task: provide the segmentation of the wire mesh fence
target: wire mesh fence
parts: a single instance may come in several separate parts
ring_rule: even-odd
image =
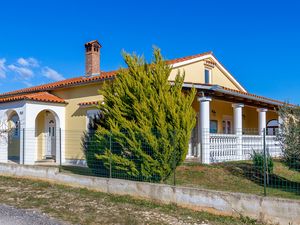
[[[19,159],[11,161],[22,164],[46,163],[59,165],[62,172],[74,173],[83,175],[151,182],[191,187],[206,188],[225,191],[250,193],[293,198],[300,198],[300,167],[299,158],[296,157],[286,161],[287,156],[282,145],[276,135],[267,135],[266,130],[237,131],[233,134],[217,134],[204,130],[200,131],[197,138],[193,138],[193,143],[186,143],[185,149],[179,148],[179,142],[172,140],[160,143],[141,137],[137,140],[132,140],[133,135],[125,132],[121,135],[115,136],[110,133],[101,136],[94,132],[70,131],[57,128],[45,132],[27,129],[12,133],[7,141],[8,159]],[[159,133],[153,131],[152,137],[159,137]],[[182,155],[177,153],[173,149],[184,151]],[[184,158],[186,153],[190,154],[188,158]],[[193,147],[193,151],[188,150]]]

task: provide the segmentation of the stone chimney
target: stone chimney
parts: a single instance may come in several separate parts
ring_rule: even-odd
[[[98,41],[96,40],[92,41],[91,41],[85,44],[85,55],[86,59],[85,70],[85,75],[88,76],[99,75],[100,73],[100,48],[102,47]]]

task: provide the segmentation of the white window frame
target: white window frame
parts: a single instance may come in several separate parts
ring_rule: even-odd
[[[212,70],[210,68],[206,68],[205,66],[204,73],[204,83],[206,84],[211,84],[212,82]],[[208,79],[209,79],[208,83],[206,81],[206,72],[207,70],[209,74]]]

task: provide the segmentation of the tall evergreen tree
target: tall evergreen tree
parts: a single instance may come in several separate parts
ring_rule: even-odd
[[[103,114],[103,119],[97,129],[96,135],[100,148],[86,151],[88,155],[94,157],[93,163],[90,156],[88,164],[96,170],[109,170],[111,165],[112,174],[115,177],[125,176],[130,179],[152,181],[159,181],[167,179],[175,168],[182,163],[185,158],[187,153],[189,140],[192,130],[195,125],[195,113],[192,107],[192,103],[196,93],[195,89],[188,91],[183,91],[184,74],[178,73],[174,82],[170,83],[168,80],[171,72],[171,67],[166,63],[161,54],[159,49],[154,49],[154,60],[150,63],[146,63],[143,57],[124,53],[123,57],[128,68],[124,69],[120,69],[114,81],[106,82],[100,92],[104,97],[104,104],[99,104],[99,108]],[[108,141],[110,137],[112,141],[112,149]]]

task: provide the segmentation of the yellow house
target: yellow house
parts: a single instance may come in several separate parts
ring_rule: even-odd
[[[101,46],[98,41],[92,41],[85,44],[86,64],[86,75],[47,84],[0,94],[0,119],[3,126],[11,128],[9,134],[0,135],[0,162],[12,161],[23,164],[34,164],[43,161],[66,164],[85,164],[84,154],[81,145],[81,139],[89,121],[97,112],[97,103],[103,101],[103,97],[97,93],[104,81],[115,79],[116,71],[105,72],[100,70],[100,52]],[[278,117],[276,110],[283,102],[248,93],[244,87],[236,80],[216,58],[211,52],[166,61],[173,68],[169,80],[173,81],[178,71],[185,71],[185,77],[184,88],[188,89],[194,86],[197,90],[197,96],[194,101],[193,106],[197,114],[197,124],[192,133],[187,157],[196,159],[204,163],[209,163],[213,161],[238,160],[247,158],[247,152],[250,148],[246,145],[248,138],[256,138],[260,143],[261,131],[266,128],[269,140],[274,139],[274,133],[278,125]]]

